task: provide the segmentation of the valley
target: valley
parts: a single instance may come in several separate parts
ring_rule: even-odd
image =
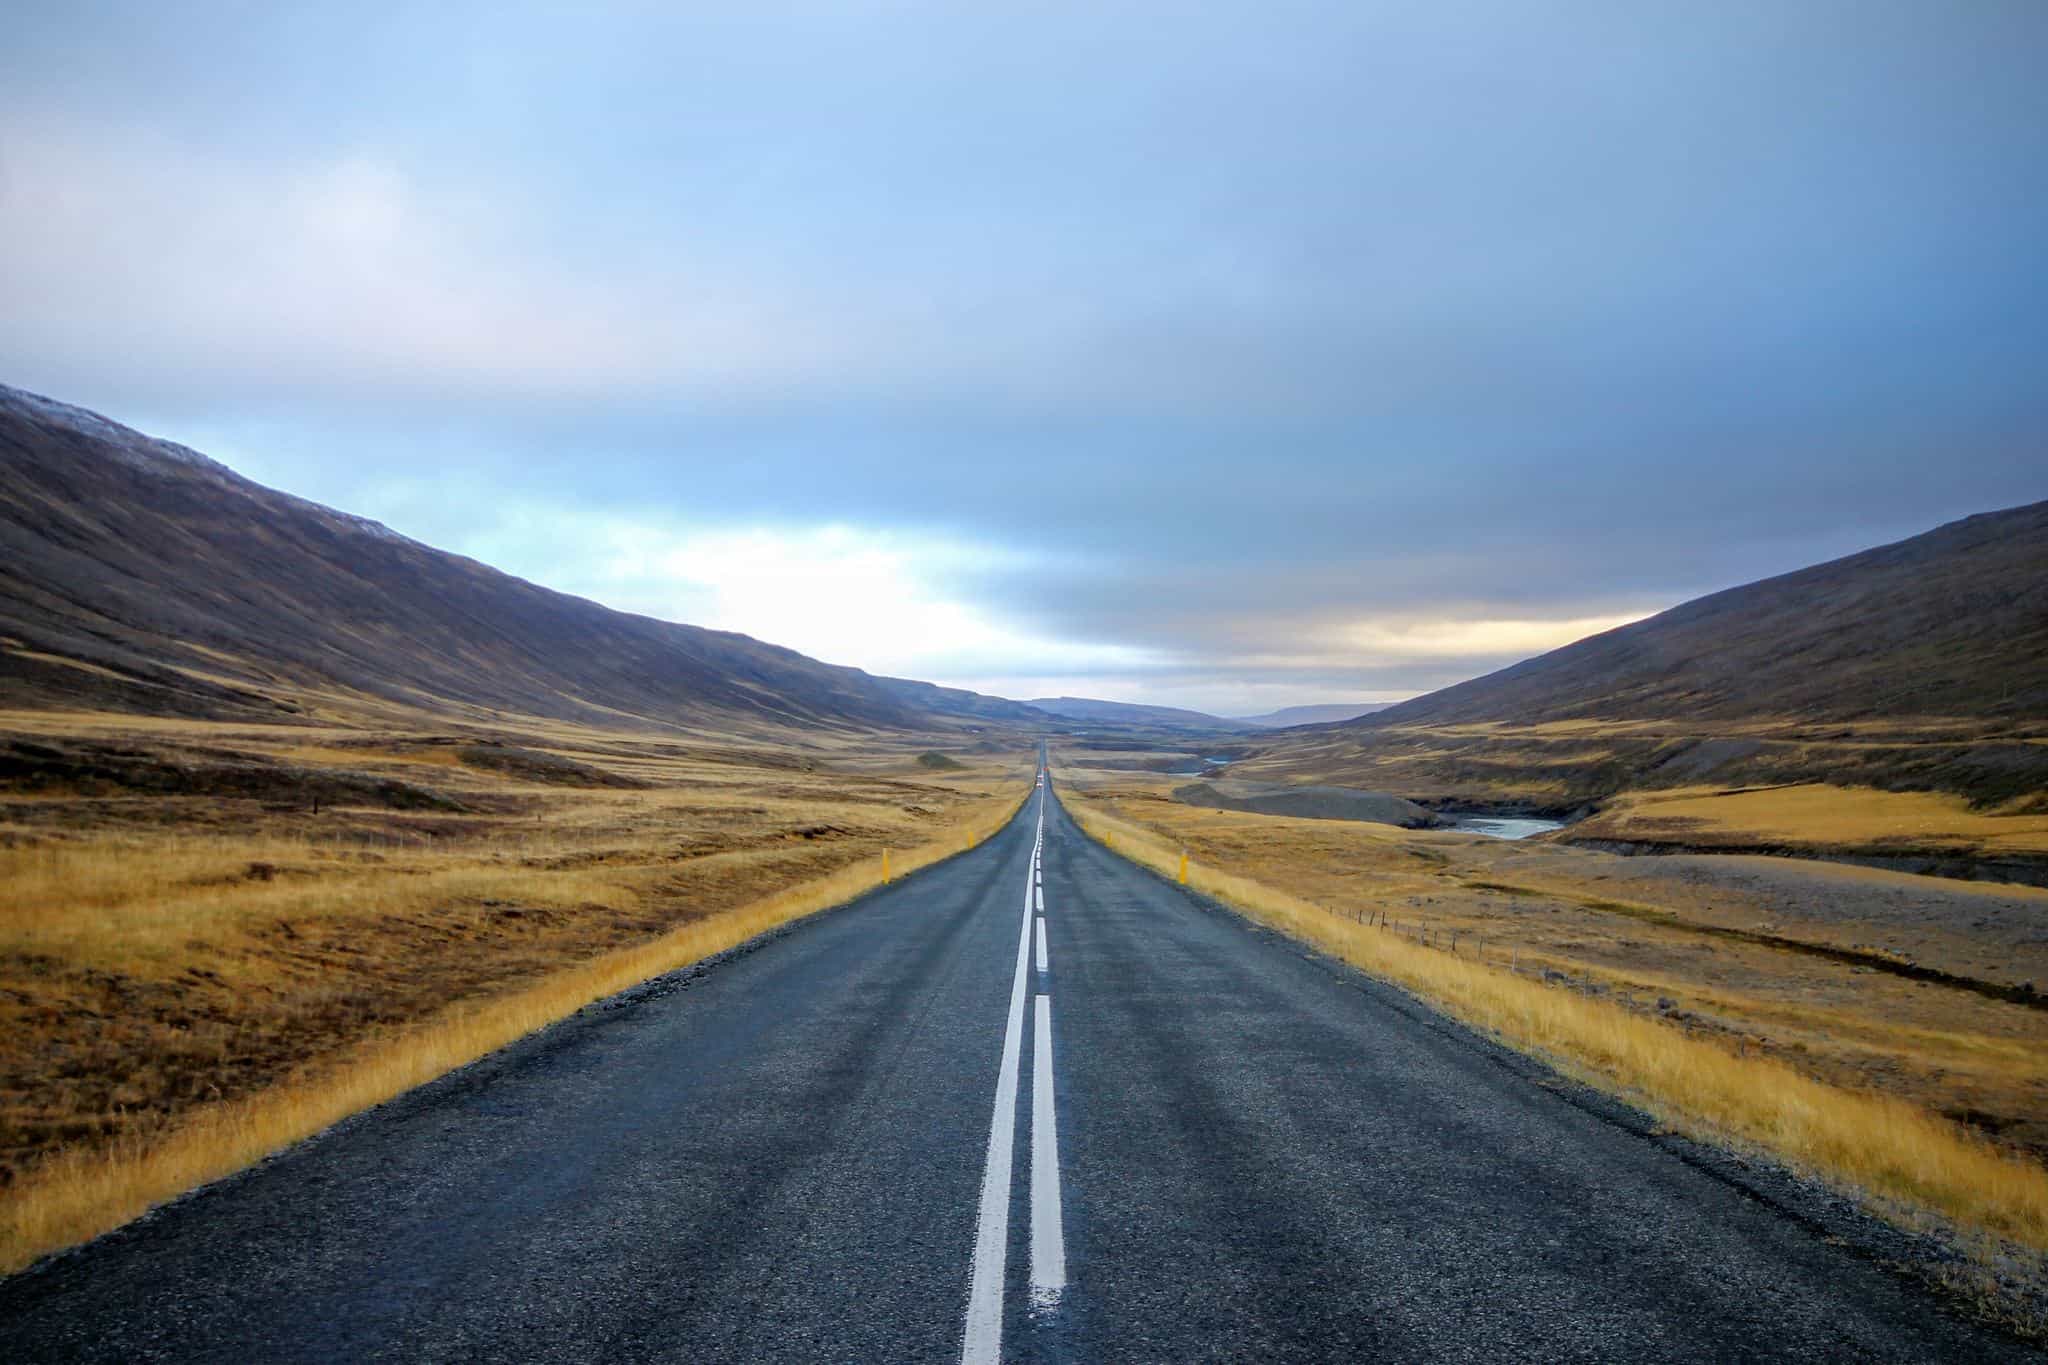
[[[1959,1289],[1989,1316],[2039,1325],[2048,1239],[2048,886],[2047,729],[2031,718],[2036,507],[1933,532],[1919,548],[1742,589],[1394,707],[1303,707],[1248,719],[1066,696],[1023,702],[836,667],[749,638],[610,612],[248,482],[197,455],[50,401],[0,390],[0,456],[22,475],[0,501],[0,539],[17,551],[0,586],[0,1264],[20,1267],[591,1009],[622,1008],[702,968],[1014,827],[1043,742],[1079,830],[1160,871],[1185,856],[1196,888],[1707,1144],[1757,1155],[1968,1254]],[[1926,713],[1873,701],[1837,663],[1776,676],[1763,653],[1723,679],[1690,676],[1754,626],[1796,655],[1814,590],[1856,601],[1872,573],[1890,595],[1967,575],[2010,583],[1956,649],[2001,683],[1916,689]]]
[[[0,1365],[762,1362],[2039,1362],[2048,1343],[2048,32],[2048,5],[1476,4],[362,6],[13,5],[0,34]]]

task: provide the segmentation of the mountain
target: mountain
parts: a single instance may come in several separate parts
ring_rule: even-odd
[[[1059,718],[1025,703],[920,681],[877,676],[874,681],[903,704],[917,710],[958,718],[990,721],[1042,728],[1057,723]]]
[[[1232,765],[1233,777],[1360,786],[1442,803],[1569,814],[1631,789],[1824,784],[1956,793],[1983,808],[2013,801],[2048,807],[2048,501],[1965,518],[1907,540],[1694,600],[1652,617],[1349,722],[1275,735]]]
[[[1039,711],[1070,720],[1122,726],[1157,727],[1211,731],[1240,731],[1251,728],[1248,724],[1186,709],[1070,697],[1035,699],[1025,704]]]
[[[378,524],[261,486],[190,449],[143,435],[88,411],[0,385],[0,703],[232,718],[428,709],[486,720],[507,713],[603,726],[921,728],[983,720],[1048,723],[1016,703],[830,665],[752,638],[618,612],[413,541]]]
[[[1363,723],[1374,725],[1508,721],[1523,724],[1592,718],[1713,720],[1796,717],[1847,720],[1889,716],[2048,716],[2048,505],[2046,501],[1966,518],[1906,540],[1701,598],[1484,676],[1389,708]]]
[[[1343,722],[1388,709],[1396,703],[1377,702],[1373,703],[1345,703],[1304,705],[1284,708],[1258,715],[1230,718],[1241,724],[1261,728],[1272,729]]]
[[[1024,704],[1040,713],[1096,724],[1238,732],[1348,720],[1383,709],[1392,703],[1345,703],[1289,707],[1256,716],[1228,718],[1186,709],[1073,697],[1040,698]]]

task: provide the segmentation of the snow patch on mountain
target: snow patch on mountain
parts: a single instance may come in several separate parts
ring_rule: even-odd
[[[206,473],[253,496],[282,500],[312,513],[335,526],[384,541],[405,544],[420,544],[374,520],[341,511],[254,483],[218,461],[184,445],[146,435],[86,409],[0,383],[0,406],[10,407],[46,425],[57,426],[97,440],[109,455],[133,467],[147,469],[160,464],[170,464]]]

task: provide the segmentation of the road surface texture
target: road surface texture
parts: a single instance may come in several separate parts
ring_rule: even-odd
[[[1405,995],[1313,958],[1094,846],[1051,800],[1033,800],[1008,829],[978,849],[700,970],[652,982],[0,1287],[0,1360],[447,1360],[1538,1360],[2022,1358],[2020,1346],[1956,1319],[1800,1208],[1798,1186],[1679,1142],[1423,1009]]]

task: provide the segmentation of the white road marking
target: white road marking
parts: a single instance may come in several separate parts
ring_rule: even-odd
[[[1036,999],[1031,1148],[1031,1216],[1030,1261],[1031,1300],[1034,1311],[1041,1312],[1056,1308],[1066,1286],[1063,1226],[1053,1074],[1049,995],[1039,994]]]
[[[961,1358],[963,1365],[992,1365],[1000,1361],[1005,1270],[1017,1103],[1018,1074],[1027,979],[1032,943],[1032,882],[1027,880],[1018,952],[980,1196],[977,1233],[972,1262]],[[1043,797],[1041,793],[1038,823],[1043,828]]]
[[[1042,885],[1034,888],[1036,909],[1041,913],[1044,909],[1044,896]]]
[[[1045,921],[1041,918],[1036,921],[1036,969],[1042,975],[1048,971],[1048,960]]]

